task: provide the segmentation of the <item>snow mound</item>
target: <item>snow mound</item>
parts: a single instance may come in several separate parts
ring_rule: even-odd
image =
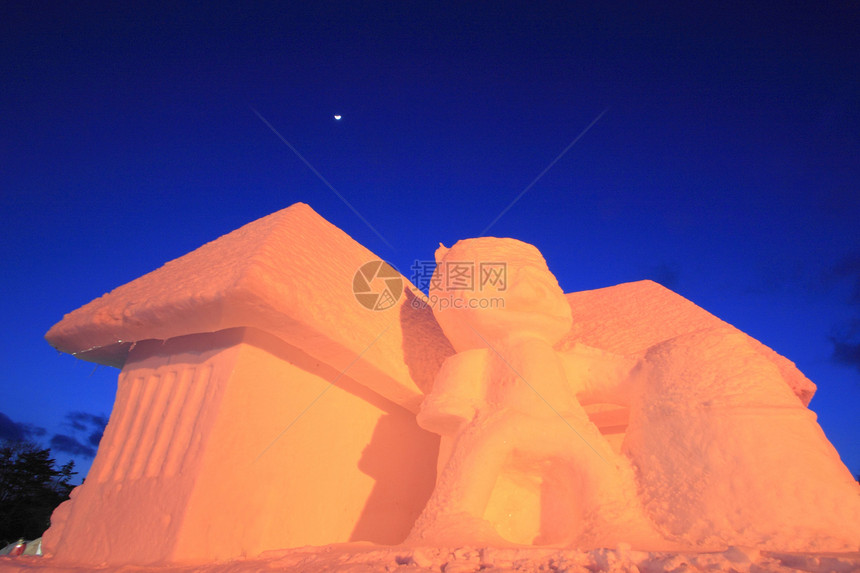
[[[788,360],[684,298],[648,280],[565,295],[536,247],[510,238],[467,239],[437,251],[437,271],[427,298],[379,258],[301,203],[257,220],[71,312],[45,336],[58,350],[121,368],[117,400],[90,475],[54,515],[45,537],[46,562],[19,560],[20,564],[169,566],[166,570],[238,571],[274,567],[286,570],[839,571],[857,557],[825,556],[823,552],[856,552],[860,541],[860,490],[807,407],[816,387]],[[224,561],[265,554],[259,561]],[[206,564],[182,570],[181,563]]]
[[[860,569],[860,553],[789,553],[760,551],[752,548],[736,547],[714,552],[643,552],[624,547],[586,551],[547,549],[513,549],[457,546],[446,548],[382,548],[370,546],[336,545],[316,548],[303,548],[269,552],[258,558],[236,560],[220,563],[144,567],[140,566],[110,567],[109,571],[144,573],[248,573],[264,571],[281,571],[285,573],[475,573],[706,573],[726,572],[735,573],[854,573]],[[58,573],[83,573],[109,570],[103,567],[87,568],[62,566],[38,557],[0,558],[0,573],[37,573],[50,571]]]

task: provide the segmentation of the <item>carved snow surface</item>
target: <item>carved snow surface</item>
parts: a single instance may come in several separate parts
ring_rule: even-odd
[[[739,545],[794,550],[855,550],[860,536],[860,498],[857,485],[805,405],[816,388],[786,359],[681,297],[649,281],[564,296],[537,249],[513,239],[482,238],[462,241],[437,251],[437,273],[430,296],[448,303],[436,306],[438,322],[458,353],[445,362],[417,418],[420,425],[443,436],[437,487],[410,537],[411,541],[443,545],[472,538],[475,544],[517,543],[609,547],[621,542],[648,549],[687,547],[712,548]],[[445,274],[491,261],[506,265],[505,285],[479,284],[469,289]],[[475,301],[489,296],[500,300],[491,310]]]
[[[537,248],[513,239],[471,238],[439,251],[429,298],[305,204],[297,204],[238,229],[70,313],[46,334],[52,346],[81,358],[122,368],[114,410],[87,481],[55,513],[43,540],[49,563],[68,565],[207,563],[298,547],[361,542],[363,548],[402,544],[435,555],[444,547],[563,550],[716,551],[734,559],[729,546],[782,551],[857,551],[860,538],[860,490],[807,407],[816,388],[790,361],[682,297],[648,280],[565,295]]]
[[[412,304],[418,291],[405,278],[406,293],[386,312],[368,312],[356,303],[352,288],[355,271],[364,264],[381,259],[314,212],[307,204],[298,203],[246,225],[104,295],[67,315],[45,335],[54,348],[86,360],[121,368],[133,343],[148,339],[165,340],[184,335],[219,331],[237,327],[251,327],[270,333],[359,380],[387,398],[410,409],[417,409],[422,393],[421,388],[433,381],[421,378],[452,351],[426,308]]]

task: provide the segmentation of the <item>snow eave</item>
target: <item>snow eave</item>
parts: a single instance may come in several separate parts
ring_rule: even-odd
[[[349,369],[349,376],[403,407],[416,412],[423,395],[402,364],[399,369],[391,356],[367,355],[366,349],[375,341],[368,339],[365,344],[350,344],[351,340],[334,340],[330,336],[291,316],[289,309],[279,308],[277,301],[267,299],[268,290],[255,290],[244,285],[237,285],[232,289],[222,292],[217,299],[203,300],[181,296],[154,304],[134,305],[134,312],[129,312],[129,305],[111,305],[122,298],[108,294],[69,314],[47,332],[46,339],[57,350],[87,361],[122,369],[133,345],[144,340],[165,340],[188,335],[217,332],[228,329],[246,327],[263,331],[342,371]]]
[[[246,327],[264,331],[343,372],[382,396],[411,410],[416,410],[428,383],[420,377],[429,375],[452,350],[428,308],[424,313],[410,306],[410,296],[403,296],[390,310],[372,311],[359,304],[352,291],[353,276],[360,266],[379,257],[356,242],[304,204],[297,204],[247,224],[102,296],[68,314],[45,335],[48,342],[58,350],[92,362],[121,368],[133,343]],[[422,332],[421,345],[414,343],[413,331]],[[405,293],[418,291],[403,278]]]

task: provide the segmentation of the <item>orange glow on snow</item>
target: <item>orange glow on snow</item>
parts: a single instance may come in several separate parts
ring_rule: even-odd
[[[497,547],[512,551],[536,545],[583,550],[613,549],[727,551],[730,545],[784,551],[857,551],[860,538],[860,490],[807,407],[816,387],[790,361],[678,295],[648,280],[565,296],[536,248],[512,239],[465,240],[437,254],[440,262],[492,262],[493,293],[504,305],[433,308],[408,280],[385,305],[361,305],[353,289],[357,269],[379,258],[301,203],[238,229],[70,313],[46,334],[52,346],[81,358],[122,368],[116,403],[89,477],[55,513],[43,547],[54,563],[89,565],[205,563],[306,546],[364,542],[375,548],[406,543],[405,547]],[[476,298],[459,284],[436,289],[450,300]]]

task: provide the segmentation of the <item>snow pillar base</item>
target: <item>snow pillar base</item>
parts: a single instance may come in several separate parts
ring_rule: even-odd
[[[144,341],[135,345],[121,374],[116,404],[88,479],[53,516],[53,527],[45,534],[45,549],[63,563],[147,563],[225,559],[280,548],[360,540],[398,544],[406,535],[431,492],[439,439],[417,427],[412,414],[271,335],[249,328],[236,328],[215,333],[191,335],[165,341]],[[408,468],[396,463],[409,455]]]

